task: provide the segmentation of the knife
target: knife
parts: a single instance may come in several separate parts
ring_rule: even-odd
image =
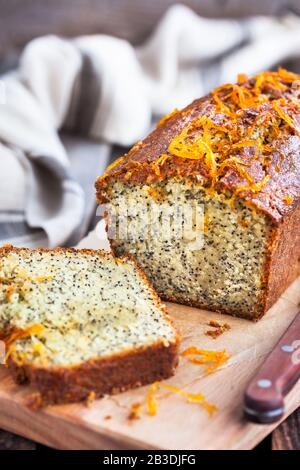
[[[296,317],[270,354],[260,368],[248,386],[244,398],[244,414],[248,419],[257,423],[266,424],[277,422],[284,416],[284,398],[296,383],[300,376],[300,310]]]

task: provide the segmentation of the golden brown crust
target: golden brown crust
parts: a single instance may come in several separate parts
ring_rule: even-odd
[[[286,289],[300,274],[300,204],[292,213],[285,216],[281,223],[277,225],[272,234],[272,240],[269,246],[269,254],[268,263],[265,267],[265,276],[267,280],[266,290],[264,288],[263,305],[263,310],[262,314],[266,312],[277,300]]]
[[[237,168],[228,165],[213,190],[228,192],[267,216],[266,223],[270,224],[270,234],[268,244],[268,250],[262,275],[261,297],[254,316],[249,311],[249,318],[257,320],[268,310],[300,272],[300,237],[299,233],[300,215],[300,123],[299,76],[279,68],[278,72],[265,72],[252,79],[242,78],[237,85],[225,85],[216,99],[216,90],[205,97],[195,101],[181,111],[177,111],[165,119],[146,139],[135,146],[100,178],[96,182],[97,199],[99,203],[109,202],[109,191],[115,180],[135,184],[146,184],[171,178],[191,180],[194,185],[205,186],[209,183],[209,170],[204,158],[196,159],[182,158],[170,153],[170,143],[198,118],[208,117],[216,125],[221,125],[228,110],[228,103],[221,109],[225,101],[224,96],[237,91],[236,98],[238,105],[234,110],[234,119],[247,133],[254,123],[267,123],[265,136],[267,140],[261,146],[267,149],[267,158],[258,159],[251,146],[244,146],[235,154],[247,168],[247,172],[256,183],[267,178],[266,182],[258,191],[246,190],[237,192],[245,182]],[[170,155],[158,169],[154,167],[161,156],[166,154]],[[184,304],[205,309],[205,305],[195,304],[186,299]],[[250,93],[253,105],[239,106],[242,100],[246,103]],[[240,316],[239,312],[222,309],[223,313]],[[174,298],[163,298],[164,300],[179,302]],[[112,251],[115,243],[110,240]],[[243,142],[246,137],[240,137]]]
[[[21,363],[16,353],[12,353],[8,359],[8,365],[12,372],[15,379],[18,383],[29,383],[37,388],[40,394],[40,406],[48,404],[73,402],[87,399],[90,393],[94,392],[97,397],[110,393],[115,393],[166,378],[172,375],[178,363],[178,351],[180,340],[180,336],[159,297],[147,277],[134,258],[129,255],[123,255],[119,260],[128,260],[134,264],[139,273],[140,277],[146,285],[152,297],[153,302],[174,330],[174,341],[167,343],[160,341],[148,347],[127,349],[127,351],[103,357],[90,360],[84,363],[64,367],[58,366],[39,367],[23,359]],[[0,258],[14,252],[29,251],[63,253],[98,255],[109,259],[113,256],[110,252],[103,250],[64,248],[59,247],[53,250],[44,248],[33,250],[26,248],[15,248],[11,245],[0,248]],[[0,333],[5,336],[7,331]]]
[[[272,88],[268,81],[261,87],[259,97],[264,97],[266,92],[270,93],[270,100],[262,103],[258,106],[248,107],[238,110],[237,115],[240,120],[240,125],[245,124],[245,129],[252,128],[253,120],[260,120],[262,116],[273,117],[278,115],[273,106],[273,101],[283,99],[286,106],[290,106],[291,110],[294,128],[289,126],[284,127],[284,131],[272,140],[272,148],[267,153],[267,157],[261,160],[253,157],[253,147],[249,146],[234,150],[234,155],[239,158],[247,168],[247,172],[255,182],[262,181],[267,175],[271,179],[258,191],[244,190],[236,196],[269,216],[273,221],[278,222],[287,214],[291,213],[298,205],[300,198],[300,165],[299,160],[300,138],[300,125],[299,76],[295,76],[294,81],[290,80],[286,81],[279,75],[279,83],[287,88],[283,90]],[[109,201],[109,186],[115,181],[123,181],[135,184],[148,183],[176,177],[184,179],[188,178],[202,185],[208,184],[209,178],[209,171],[204,158],[196,159],[182,158],[170,154],[169,146],[173,139],[180,134],[183,129],[198,118],[207,116],[216,123],[221,122],[225,115],[218,107],[214,99],[214,91],[205,97],[197,100],[182,110],[174,113],[167,119],[145,139],[136,145],[101,177],[96,182],[97,199],[100,204]],[[247,182],[233,165],[228,165],[225,169],[216,186],[216,190],[234,192]],[[171,156],[158,169],[153,165],[161,156],[167,154]],[[257,79],[249,79],[244,86],[244,90],[254,90]]]
[[[178,362],[178,354],[179,342],[167,345],[157,344],[147,348],[141,348],[134,351],[84,363],[73,367],[66,367],[44,368],[29,364],[19,365],[11,355],[8,364],[13,374],[15,381],[20,384],[29,382],[39,391],[42,405],[69,403],[86,400],[91,392],[94,392],[96,397],[100,397],[106,394],[115,394],[136,387],[149,384],[156,381],[165,379],[173,375]]]

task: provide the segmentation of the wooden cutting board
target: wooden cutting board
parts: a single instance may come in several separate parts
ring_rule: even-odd
[[[144,404],[147,396],[148,386],[114,396],[95,401],[90,408],[83,404],[77,404],[49,407],[41,411],[33,412],[27,408],[26,401],[32,390],[26,386],[16,386],[4,366],[0,367],[0,427],[53,447],[65,449],[124,449],[128,448],[167,449],[251,449],[276,427],[248,423],[243,417],[242,408],[242,397],[247,383],[293,319],[299,309],[300,297],[300,277],[288,289],[260,322],[254,324],[247,321],[174,304],[167,304],[168,309],[183,337],[181,350],[193,345],[205,349],[219,351],[226,349],[231,358],[222,368],[210,375],[205,375],[204,366],[192,364],[185,358],[181,358],[175,377],[165,382],[192,393],[204,393],[208,401],[218,406],[218,410],[212,417],[198,404],[190,404],[182,397],[163,390],[157,393],[158,410],[155,417],[148,416],[146,406],[144,406],[141,418],[136,420],[128,420],[131,404],[138,402]],[[215,340],[204,334],[209,328],[207,323],[211,320],[228,323],[231,329]],[[286,402],[286,416],[300,405],[300,381],[288,396]],[[92,247],[104,245],[93,235],[81,243],[81,246]]]

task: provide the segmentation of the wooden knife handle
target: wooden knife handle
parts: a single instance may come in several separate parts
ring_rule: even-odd
[[[264,424],[276,422],[281,419],[284,413],[284,397],[291,389],[295,384],[300,376],[300,311],[297,316],[268,357],[249,384],[244,397],[244,410],[246,417],[252,421]]]

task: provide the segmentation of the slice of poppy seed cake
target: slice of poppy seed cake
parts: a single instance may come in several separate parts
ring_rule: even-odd
[[[5,247],[0,250],[0,337],[7,345],[7,360],[17,382],[29,382],[39,391],[42,404],[72,402],[87,399],[91,394],[96,397],[108,393],[113,393],[166,378],[172,375],[177,364],[179,337],[168,316],[163,305],[144,274],[130,257],[115,259],[111,253],[102,251],[66,249],[46,250],[40,249],[34,250]]]
[[[149,277],[160,296],[164,299],[255,320],[259,319],[274,303],[300,272],[300,76],[280,68],[277,72],[264,72],[252,78],[240,74],[237,83],[220,86],[205,97],[198,99],[181,111],[177,110],[164,118],[150,135],[136,145],[124,156],[119,158],[96,182],[98,204],[106,204],[105,212],[111,246],[116,256],[127,253],[133,255]],[[184,236],[173,230],[178,211],[184,208],[199,206],[204,212],[203,234],[204,244],[191,242],[193,233],[197,234],[197,224],[191,225],[192,230]],[[130,230],[126,232],[124,222],[126,218]]]

